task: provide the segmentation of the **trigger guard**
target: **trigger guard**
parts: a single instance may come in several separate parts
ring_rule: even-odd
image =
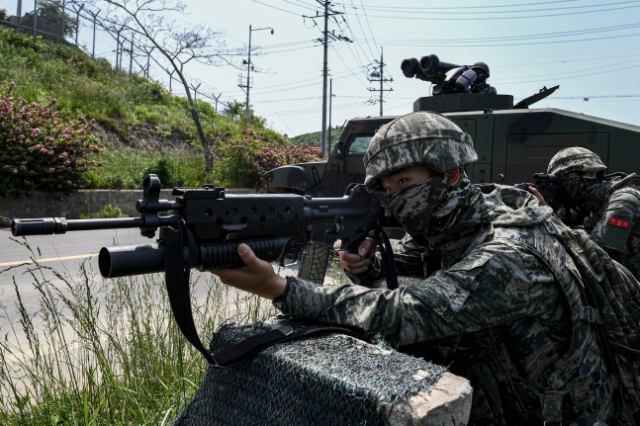
[[[297,253],[293,259],[294,260],[290,263],[285,263],[286,257],[280,258],[276,262],[282,267],[288,267],[293,266],[298,264],[301,257],[301,253]]]

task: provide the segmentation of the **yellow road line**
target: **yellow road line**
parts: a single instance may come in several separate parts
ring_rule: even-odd
[[[94,254],[89,254],[61,257],[54,258],[40,259],[37,261],[40,263],[56,261],[60,261],[78,259],[89,258],[94,257],[99,255],[96,253]],[[35,263],[31,260],[24,261],[18,261],[14,262],[0,263],[0,267],[20,265],[21,264],[28,264]]]

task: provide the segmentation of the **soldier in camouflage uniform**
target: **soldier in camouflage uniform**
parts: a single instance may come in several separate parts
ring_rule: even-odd
[[[640,281],[640,190],[632,184],[636,174],[627,175],[619,173],[604,177],[607,168],[598,156],[590,150],[580,147],[564,148],[553,157],[548,167],[548,173],[555,175],[560,179],[566,204],[565,209],[569,208],[576,212],[583,221],[583,225],[595,242],[605,249],[610,256],[626,267]]]
[[[356,327],[369,334],[381,333],[390,343],[401,346],[445,338],[455,345],[451,352],[450,369],[470,380],[474,390],[470,425],[604,425],[618,415],[614,402],[614,393],[618,386],[614,374],[609,373],[598,346],[594,325],[583,319],[584,298],[580,276],[573,261],[555,237],[557,230],[549,219],[554,213],[527,192],[504,186],[486,187],[482,190],[470,184],[463,168],[477,160],[470,136],[444,117],[426,112],[418,112],[403,116],[382,127],[373,138],[365,158],[367,175],[365,183],[370,189],[386,191],[393,214],[413,238],[442,253],[442,269],[418,284],[393,290],[372,289],[357,285],[323,286],[293,277],[283,278],[276,275],[270,264],[256,258],[247,245],[240,244],[237,251],[247,266],[234,270],[215,271],[223,282],[274,300],[274,305],[284,313],[332,324]],[[352,273],[368,273],[372,259],[365,257],[374,250],[371,242],[365,241],[357,253],[341,253],[342,264]]]
[[[477,73],[477,78],[470,88],[471,93],[484,94],[497,94],[497,90],[493,87],[489,85],[486,81],[490,76],[490,71],[488,65],[484,62],[476,62],[470,67]]]

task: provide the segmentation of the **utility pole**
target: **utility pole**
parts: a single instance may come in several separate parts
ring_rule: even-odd
[[[244,114],[247,120],[247,127],[250,123],[251,118],[250,101],[250,86],[251,88],[250,72],[253,68],[251,61],[251,40],[252,32],[257,31],[270,29],[273,36],[275,30],[271,27],[267,27],[252,29],[252,25],[250,25],[249,28],[248,58],[246,62],[247,66],[247,73],[246,86],[243,86],[240,82],[239,87],[246,87],[246,104]]]
[[[321,158],[324,158],[326,153],[326,135],[327,113],[327,88],[328,66],[328,33],[329,1],[325,0],[324,5],[324,33],[323,48],[324,52],[323,63],[323,77],[322,122]]]
[[[348,38],[341,35],[337,35],[333,32],[329,33],[328,24],[329,17],[342,14],[331,9],[331,1],[327,0],[317,0],[324,8],[323,16],[324,20],[324,26],[323,37],[316,40],[323,43],[323,83],[322,106],[322,120],[321,153],[321,157],[325,156],[327,152],[327,100],[328,66],[328,46],[330,41],[342,41],[353,42]],[[319,16],[307,16],[303,15],[304,18],[315,19],[319,18]]]
[[[393,88],[384,89],[384,82],[393,82],[393,78],[387,79],[384,78],[384,68],[386,65],[383,60],[383,49],[381,46],[381,55],[380,62],[376,61],[377,65],[374,66],[373,70],[370,74],[369,82],[380,82],[380,88],[378,89],[371,88],[367,89],[371,92],[379,91],[380,93],[379,104],[380,102],[380,116],[383,116],[383,93],[386,91],[393,91]]]
[[[332,126],[331,122],[332,112],[332,100],[333,96],[332,89],[332,79],[330,79],[330,81],[329,88],[330,86],[329,95],[329,120],[328,118],[329,123],[328,126],[329,130],[328,139],[328,156],[332,155],[331,154],[332,142]]]

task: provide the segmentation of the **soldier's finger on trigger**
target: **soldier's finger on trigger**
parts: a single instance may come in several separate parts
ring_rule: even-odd
[[[363,257],[356,253],[351,253],[347,251],[341,251],[340,254],[341,261],[345,261],[351,263],[360,261],[364,258]]]

